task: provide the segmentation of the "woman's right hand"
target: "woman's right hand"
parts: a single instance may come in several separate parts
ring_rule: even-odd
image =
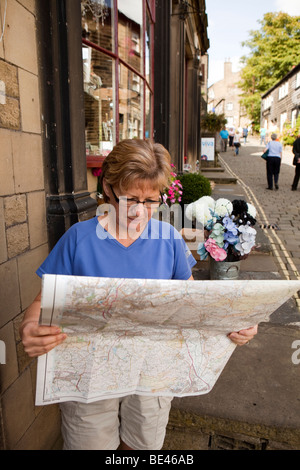
[[[44,354],[48,352],[61,343],[66,339],[67,335],[61,332],[60,328],[56,326],[47,326],[39,325],[38,321],[25,321],[21,326],[20,333],[24,348],[25,352],[31,357],[36,357]]]

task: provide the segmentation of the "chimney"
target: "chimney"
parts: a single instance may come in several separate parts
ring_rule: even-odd
[[[232,62],[231,64],[230,59],[225,59],[224,66],[224,78],[226,81],[226,78],[230,77],[232,74]]]

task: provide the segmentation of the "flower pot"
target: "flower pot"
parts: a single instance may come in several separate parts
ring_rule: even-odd
[[[241,261],[225,262],[227,261],[216,261],[212,258],[210,258],[210,280],[238,280],[239,276]]]

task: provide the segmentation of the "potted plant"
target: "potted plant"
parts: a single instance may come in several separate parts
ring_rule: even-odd
[[[183,205],[186,205],[196,201],[203,196],[210,196],[212,191],[209,179],[198,173],[186,173],[179,176],[178,177],[182,186],[182,196],[181,201]]]

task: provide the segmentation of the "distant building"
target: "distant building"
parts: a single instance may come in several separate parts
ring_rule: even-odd
[[[299,115],[300,105],[300,63],[299,63],[268,91],[262,95],[261,108],[261,126],[266,128],[269,132],[276,131],[282,132],[283,128],[285,122],[289,122],[293,128],[296,124],[296,120]]]
[[[232,127],[236,128],[241,127],[248,126],[249,122],[244,108],[240,104],[242,90],[239,88],[238,83],[241,79],[240,72],[232,72],[232,63],[229,61],[225,61],[224,66],[224,79],[216,82],[208,88],[208,112],[214,112],[217,114],[224,114],[227,120],[227,127]]]

